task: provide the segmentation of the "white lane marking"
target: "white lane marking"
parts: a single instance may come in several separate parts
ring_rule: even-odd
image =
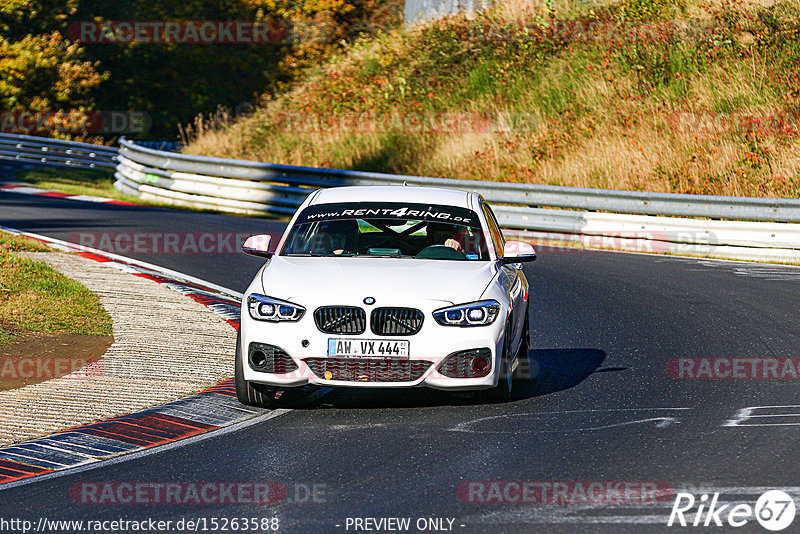
[[[793,267],[800,268],[800,266],[787,265],[779,263],[763,262],[759,262],[743,260],[715,258],[709,258],[701,256],[683,255],[675,253],[663,254],[655,254],[651,252],[643,252],[628,250],[607,249],[599,248],[586,247],[579,250],[622,254],[639,255],[651,257],[655,257],[654,262],[659,263],[665,263],[671,261],[686,261],[698,263],[702,262],[717,263],[722,267],[734,264],[743,265],[763,265],[765,266],[774,265],[778,267],[792,268]],[[562,248],[572,248],[570,247],[559,247]]]
[[[39,194],[52,192],[51,191],[34,187],[19,186],[17,187],[4,187],[3,190],[14,193],[39,195]]]
[[[740,427],[763,426],[800,426],[800,422],[790,423],[750,423],[742,424],[751,419],[760,418],[789,417],[799,417],[800,413],[775,413],[759,414],[753,413],[757,410],[784,409],[788,408],[795,409],[800,408],[800,405],[778,405],[776,406],[755,406],[743,408],[736,411],[734,418],[727,421],[720,426],[725,427]]]
[[[503,419],[509,419],[513,417],[533,417],[545,415],[559,415],[581,413],[609,413],[620,412],[691,410],[691,408],[683,407],[674,407],[672,408],[635,408],[601,409],[572,410],[545,412],[530,412],[514,414],[506,414],[484,417],[459,423],[448,431],[459,432],[495,434],[520,434],[520,429],[506,431],[500,430],[477,430],[469,427],[492,420]],[[605,429],[642,423],[656,422],[656,428],[663,428],[678,422],[676,417],[651,417],[648,418],[603,425],[573,429],[545,430],[534,429],[526,429],[525,432],[538,433],[551,433],[576,432]]]
[[[784,426],[799,426],[800,423],[762,423],[758,424],[750,423],[751,424],[722,425],[724,426],[747,427],[751,427]]]
[[[23,449],[20,449],[24,452],[12,450],[0,450],[0,459],[4,459],[47,469],[54,468],[41,465],[42,461],[43,462],[52,466],[61,466],[57,469],[69,468],[69,464],[65,464],[52,459],[46,459],[36,455],[25,454],[25,452],[30,452]]]
[[[346,424],[332,425],[328,427],[329,430],[340,431],[349,431],[369,429],[376,428],[383,428],[391,426],[389,423],[363,423],[361,424]]]
[[[656,422],[655,428],[664,428],[674,423],[677,424],[678,422],[677,418],[667,417],[654,418],[641,419],[611,424],[607,425],[593,426],[572,429],[560,430],[545,430],[529,429],[523,432],[530,433],[567,433],[599,430],[652,422]],[[518,434],[522,431],[476,430],[458,428],[451,430],[471,433],[488,434]]]
[[[51,444],[51,443],[39,441],[38,440],[31,443],[34,444],[45,449],[47,449],[66,454],[81,457],[87,460],[94,460],[98,457],[87,453],[58,447]],[[17,445],[24,445],[32,442],[24,442]],[[80,462],[75,464],[70,464],[70,466],[79,464],[85,462]]]
[[[717,263],[725,260],[699,260],[696,265],[704,267],[700,269],[689,269],[695,271],[706,272],[710,270],[724,270],[734,275],[771,281],[775,281],[800,280],[800,266],[756,263],[747,262],[741,263],[731,261],[727,263]]]
[[[564,516],[533,518],[525,521],[521,521],[516,518],[511,518],[504,520],[503,516],[497,517],[495,521],[483,521],[479,523],[500,524],[518,523],[521,522],[532,524],[542,523],[543,524],[557,524],[561,523],[568,524],[660,524],[666,525],[670,515],[637,515],[635,516]]]
[[[708,494],[715,493],[719,493],[725,495],[759,495],[767,491],[774,490],[779,490],[800,496],[800,486],[789,486],[785,487],[767,486],[750,486],[744,487],[734,486],[730,487],[702,486],[697,486],[685,485],[683,487],[695,493],[704,493]]]
[[[99,203],[105,203],[112,202],[115,200],[110,198],[100,197],[88,195],[71,195],[72,196],[63,197],[70,200],[85,201]]]
[[[224,427],[155,447],[139,449],[104,460],[99,460],[72,468],[64,469],[0,485],[0,492],[20,486],[93,470],[99,467],[105,467],[168,451],[215,437],[223,436],[289,413],[290,409],[277,409],[263,415],[258,415]]]

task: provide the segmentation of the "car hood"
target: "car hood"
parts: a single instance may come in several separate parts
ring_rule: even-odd
[[[288,257],[274,256],[261,273],[264,294],[296,302],[302,304],[301,300],[331,304],[360,304],[365,297],[374,297],[377,305],[412,305],[420,301],[433,301],[456,304],[478,300],[495,275],[495,268],[491,262],[480,262],[392,258],[366,258]]]

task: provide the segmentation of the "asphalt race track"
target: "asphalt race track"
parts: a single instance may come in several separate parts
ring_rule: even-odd
[[[666,528],[676,492],[719,494],[719,501],[753,503],[767,489],[782,488],[798,499],[800,486],[800,390],[797,379],[676,379],[667,372],[672,358],[795,358],[800,356],[800,268],[606,252],[580,252],[568,249],[540,251],[540,260],[524,267],[531,285],[532,359],[537,362],[540,380],[517,386],[514,402],[486,406],[433,391],[332,391],[309,403],[283,403],[287,411],[256,419],[252,423],[160,449],[0,490],[0,518],[92,519],[279,518],[279,532],[357,532],[355,518],[411,518],[409,532],[418,532],[417,520],[435,518],[443,522],[420,523],[425,531],[482,532],[644,532],[698,530],[692,526]],[[283,222],[135,207],[103,205],[2,192],[0,196],[0,224],[65,240],[79,232],[280,232]],[[288,496],[278,504],[86,504],[69,493],[78,484],[106,482],[152,483],[275,482],[284,485]],[[129,252],[128,256],[187,273],[242,292],[261,262],[240,254],[166,254]],[[625,483],[667,488],[667,497],[640,503],[635,496],[620,500],[609,490],[593,503],[574,499],[574,488],[594,483]],[[491,487],[516,488],[507,482],[541,482],[541,488],[568,487],[571,500],[552,498],[543,503],[513,502],[516,492],[487,503]],[[766,532],[753,518],[737,532]]]

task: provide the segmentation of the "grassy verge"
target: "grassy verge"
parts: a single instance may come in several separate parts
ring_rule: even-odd
[[[17,335],[35,333],[56,333],[106,336],[112,334],[112,320],[101,305],[97,296],[80,284],[55,271],[46,264],[21,257],[13,252],[20,251],[42,252],[51,250],[38,242],[0,231],[0,346],[7,344]]]
[[[114,174],[112,170],[102,169],[68,169],[38,168],[36,169],[22,169],[16,172],[15,179],[35,186],[40,188],[58,191],[72,195],[85,195],[96,196],[131,202],[138,202],[137,198],[126,195],[114,188]]]
[[[197,121],[190,131],[189,153],[302,165],[472,179],[664,192],[800,198],[800,6],[794,0],[624,0],[606,5],[576,0],[510,0],[473,17],[458,16],[361,40],[312,72],[291,91],[265,102],[246,118]]]

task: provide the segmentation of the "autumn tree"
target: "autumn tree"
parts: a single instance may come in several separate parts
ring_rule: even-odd
[[[99,70],[97,63],[86,58],[85,51],[80,45],[66,40],[63,33],[70,16],[75,13],[77,0],[5,0],[0,6],[0,115],[0,130],[61,137],[71,137],[81,130],[70,125],[85,123],[87,113],[94,107],[94,91],[107,76]],[[20,117],[33,114],[38,118],[33,121],[20,121]],[[58,128],[53,121],[62,121]]]

